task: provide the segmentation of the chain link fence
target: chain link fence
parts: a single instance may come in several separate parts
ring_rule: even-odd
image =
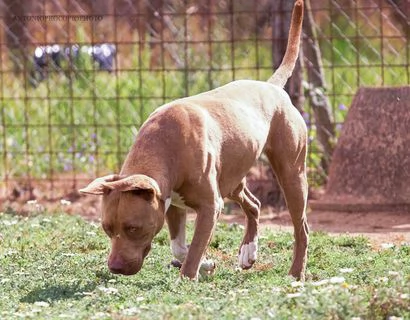
[[[118,0],[87,1],[50,0],[29,1],[0,0],[0,197],[7,204],[41,198],[51,201],[72,194],[92,178],[110,172],[117,172],[141,124],[155,108],[171,100],[217,87],[235,79],[267,80],[280,61],[286,44],[290,10],[294,1],[257,0],[221,0],[199,1],[177,0],[132,1]],[[311,26],[305,26],[303,64],[288,86],[292,98],[304,116],[310,132],[309,179],[313,187],[326,182],[326,145],[320,138],[321,118],[314,109],[315,99],[326,97],[327,119],[332,127],[326,131],[329,146],[334,145],[353,96],[360,86],[396,86],[410,83],[409,2],[405,0],[310,0]],[[270,183],[270,172],[262,161],[252,170],[253,180]],[[272,190],[261,197],[278,197],[279,190]],[[309,75],[319,74],[321,82],[315,83]]]

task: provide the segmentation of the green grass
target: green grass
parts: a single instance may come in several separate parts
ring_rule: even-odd
[[[360,319],[387,319],[392,316],[410,319],[410,248],[408,244],[381,251],[372,250],[366,239],[344,236],[332,237],[322,233],[312,233],[308,266],[308,280],[304,285],[294,282],[286,276],[292,251],[292,237],[289,233],[265,231],[261,235],[259,257],[254,269],[247,271],[236,271],[236,254],[243,230],[239,227],[219,224],[207,254],[216,261],[217,267],[215,275],[196,282],[178,280],[178,270],[167,266],[171,259],[168,236],[165,229],[155,238],[153,248],[145,262],[142,271],[134,276],[128,277],[112,275],[107,270],[105,261],[109,248],[109,241],[98,226],[75,216],[43,214],[23,217],[10,213],[1,213],[0,221],[0,319],[32,318],[37,319],[254,319]]]

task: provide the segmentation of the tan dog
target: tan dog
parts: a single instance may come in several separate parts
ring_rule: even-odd
[[[162,227],[166,218],[169,228],[173,255],[182,263],[181,275],[193,279],[197,279],[201,263],[205,271],[213,271],[213,264],[203,260],[206,249],[210,241],[217,219],[223,209],[225,197],[234,200],[241,206],[247,217],[246,230],[239,251],[239,265],[244,269],[250,268],[256,260],[260,203],[247,188],[244,177],[263,151],[267,155],[285,195],[294,226],[295,241],[293,261],[289,274],[299,279],[304,279],[308,241],[308,228],[306,216],[307,188],[306,170],[307,130],[303,119],[291,102],[283,88],[293,69],[298,56],[303,16],[303,0],[298,0],[294,7],[287,49],[281,65],[268,82],[240,80],[201,94],[176,100],[157,109],[142,126],[119,174],[98,178],[80,192],[103,195],[102,226],[111,240],[112,247],[108,262],[109,269],[114,273],[129,275],[137,273],[142,267],[143,260],[150,250],[152,240]],[[185,240],[186,205],[198,212],[191,246],[187,247]]]

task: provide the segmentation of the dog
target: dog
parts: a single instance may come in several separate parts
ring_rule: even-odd
[[[153,238],[162,229],[165,219],[168,225],[173,256],[182,263],[180,270],[181,277],[197,280],[200,271],[213,272],[215,265],[204,258],[205,253],[218,218],[224,207],[224,197],[239,203],[246,216],[246,227],[238,255],[239,264],[242,269],[250,269],[257,259],[260,201],[247,189],[245,176],[263,151],[267,156],[285,196],[294,227],[294,241],[293,259],[289,274],[299,280],[304,280],[307,257],[308,237],[309,231],[306,214],[308,184],[306,174],[307,130],[304,120],[292,103],[283,88],[291,75],[298,57],[303,17],[303,0],[297,0],[294,5],[286,52],[280,66],[268,81],[238,80],[204,93],[179,99],[161,106],[153,112],[142,126],[119,174],[97,178],[79,192],[103,196],[102,209],[102,227],[111,240],[111,251],[108,258],[108,267],[112,273],[131,275],[139,271],[150,249]],[[197,213],[194,233],[190,247],[185,242],[186,207],[192,208]]]

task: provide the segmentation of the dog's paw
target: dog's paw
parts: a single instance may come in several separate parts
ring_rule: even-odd
[[[171,267],[175,267],[176,268],[181,269],[182,265],[182,264],[179,260],[175,259],[173,259],[170,264],[169,266]]]
[[[211,275],[215,272],[216,266],[215,262],[213,260],[209,259],[203,259],[200,266],[199,272],[202,276],[207,275]]]
[[[242,244],[239,255],[238,256],[238,262],[240,267],[245,270],[251,268],[255,262],[257,258],[258,245],[257,238],[256,238],[251,242],[247,244]]]

